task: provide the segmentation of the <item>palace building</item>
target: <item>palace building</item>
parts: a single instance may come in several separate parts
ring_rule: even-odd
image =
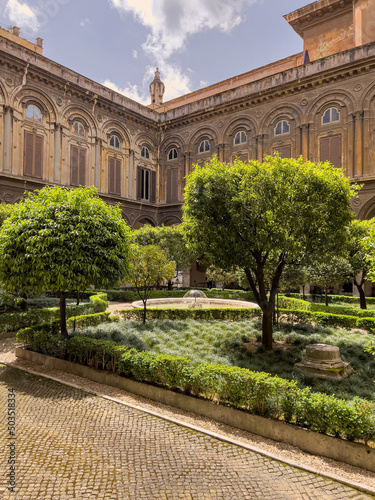
[[[302,157],[312,161],[328,161],[343,168],[350,179],[364,186],[352,204],[358,218],[365,219],[375,215],[375,0],[318,0],[285,16],[286,21],[302,38],[303,50],[297,54],[163,103],[164,86],[158,68],[150,85],[150,106],[144,106],[43,56],[43,40],[38,38],[35,44],[20,37],[19,27],[11,31],[0,29],[0,201],[17,202],[25,191],[52,185],[68,186],[95,185],[101,197],[109,203],[120,203],[124,217],[133,229],[147,223],[155,225],[180,223],[183,197],[184,179],[195,163],[202,164],[215,153],[223,161],[259,159],[277,150],[284,157]]]

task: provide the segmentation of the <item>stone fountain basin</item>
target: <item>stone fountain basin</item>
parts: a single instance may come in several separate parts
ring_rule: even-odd
[[[229,299],[196,298],[198,299],[196,301],[200,303],[202,308],[233,308],[237,309],[244,308],[258,308],[259,306],[255,303],[245,301],[241,301]],[[170,298],[148,299],[146,304],[147,308],[176,308],[187,309],[191,308],[191,305],[195,303],[195,298],[189,298]],[[136,301],[131,304],[133,308],[143,308],[143,301]]]

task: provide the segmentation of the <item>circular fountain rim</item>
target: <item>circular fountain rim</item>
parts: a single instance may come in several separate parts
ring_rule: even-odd
[[[205,303],[210,303],[223,304],[223,308],[225,308],[225,304],[235,309],[236,307],[232,307],[235,303],[238,307],[237,308],[256,308],[260,307],[255,303],[246,301],[241,301],[233,299],[220,299],[208,298],[204,299],[200,298],[199,301],[204,304]],[[152,304],[171,304],[175,302],[180,303],[186,302],[186,309],[188,309],[188,303],[193,302],[195,297],[183,297],[181,298],[168,298],[148,299],[146,305],[147,308],[152,308]],[[144,308],[143,303],[140,299],[139,301],[132,302],[131,306],[134,308]]]

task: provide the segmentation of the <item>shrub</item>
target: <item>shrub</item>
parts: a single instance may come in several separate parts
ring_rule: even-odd
[[[158,309],[147,309],[147,314],[149,319],[160,319],[183,320],[187,319],[206,320],[233,320],[247,319],[261,316],[261,312],[260,308],[242,309],[225,308],[211,309],[188,309],[168,308]],[[143,315],[143,311],[139,309],[135,309],[131,310],[121,310],[119,313],[123,319],[127,320],[136,319],[142,319]]]

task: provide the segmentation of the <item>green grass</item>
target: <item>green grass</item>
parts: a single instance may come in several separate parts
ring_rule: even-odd
[[[276,347],[272,352],[265,352],[261,345],[253,352],[246,348],[245,343],[259,341],[261,337],[261,325],[259,320],[249,320],[234,322],[215,321],[205,322],[190,320],[181,321],[153,320],[144,325],[135,321],[125,321],[100,325],[81,330],[79,334],[110,340],[141,350],[148,350],[155,353],[176,355],[189,357],[193,363],[207,362],[247,368],[251,370],[267,372],[288,379],[296,380],[300,387],[309,386],[315,391],[350,399],[355,396],[375,401],[375,362],[373,357],[363,350],[374,336],[361,332],[351,332],[335,328],[306,325],[293,325],[283,324],[274,331],[274,341],[280,342],[280,348]],[[297,370],[293,365],[302,359],[306,345],[312,343],[325,343],[339,346],[342,359],[351,363],[355,371],[352,376],[342,381],[325,381],[314,378]],[[288,349],[281,348],[288,343]]]

